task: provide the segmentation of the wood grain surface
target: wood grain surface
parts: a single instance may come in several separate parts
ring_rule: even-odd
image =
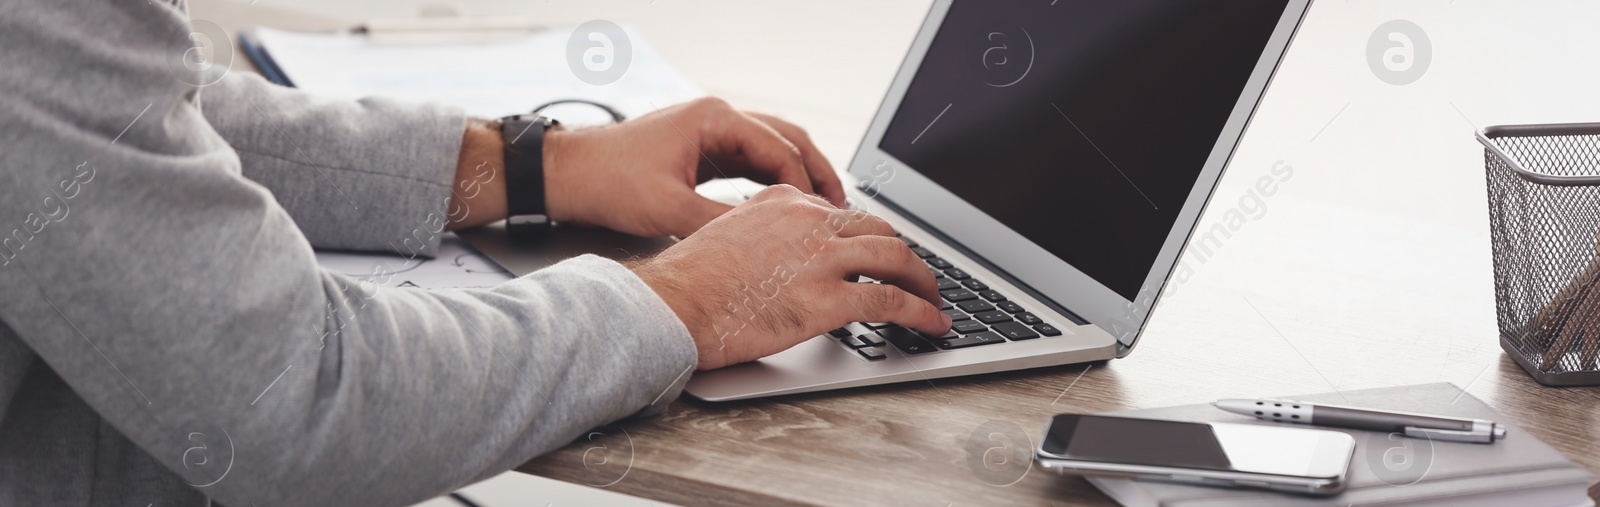
[[[1114,504],[1081,479],[1028,468],[1027,461],[1005,462],[995,457],[1036,443],[1045,419],[1058,412],[1096,412],[1136,408],[1121,385],[1128,369],[1115,364],[1059,367],[974,377],[763,400],[716,404],[681,399],[661,418],[625,423],[632,447],[623,446],[620,432],[576,444],[527,463],[517,470],[581,484],[602,485],[618,477],[619,469],[627,468],[626,476],[608,487],[616,491],[683,505],[997,505],[1106,506]],[[1525,429],[1591,470],[1600,470],[1600,421],[1592,409],[1600,399],[1596,389],[1549,389],[1530,381],[1508,358],[1494,366],[1505,380],[1473,391]],[[1197,402],[1231,395],[1206,388],[1203,381],[1167,385],[1180,392],[1192,392]],[[1027,441],[988,437],[989,429],[1004,429],[1007,422],[1024,431]],[[631,457],[619,451],[630,447]]]
[[[518,468],[522,471],[681,505],[1105,506],[1113,504],[1081,479],[1040,472],[1026,458],[1048,416],[1061,412],[1094,412],[1202,403],[1225,397],[1268,397],[1448,381],[1467,390],[1589,470],[1600,473],[1600,388],[1546,388],[1535,383],[1498,349],[1481,150],[1472,142],[1470,130],[1496,121],[1552,117],[1600,121],[1600,103],[1573,102],[1550,87],[1600,88],[1600,73],[1564,61],[1589,61],[1571,53],[1600,46],[1596,31],[1546,26],[1578,15],[1544,16],[1517,5],[1457,2],[1448,15],[1410,12],[1414,20],[1471,35],[1435,40],[1466,54],[1514,53],[1500,79],[1485,85],[1479,73],[1453,74],[1448,61],[1406,93],[1376,86],[1358,56],[1373,26],[1396,16],[1386,3],[1316,3],[1201,222],[1202,243],[1187,253],[1137,349],[1127,359],[732,403],[677,400],[663,416],[608,427]],[[490,11],[532,14],[555,25],[605,17],[637,27],[688,76],[737,105],[777,113],[808,128],[822,149],[837,165],[848,161],[923,16],[927,0],[775,2],[609,2],[485,3]],[[397,15],[391,2],[317,4],[318,16],[219,0],[194,0],[191,11],[230,30],[257,25],[321,30],[354,23],[343,11]],[[1255,181],[1282,164],[1297,168],[1273,196],[1252,192]],[[1518,46],[1564,36],[1588,39],[1563,42],[1559,53]],[[1542,34],[1530,41],[1487,35],[1535,25]],[[1538,87],[1540,94],[1509,94],[1497,87]]]

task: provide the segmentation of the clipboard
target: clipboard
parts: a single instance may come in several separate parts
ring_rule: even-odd
[[[450,42],[472,40],[507,40],[526,35],[544,28],[527,18],[510,16],[492,17],[469,17],[436,15],[411,18],[375,18],[349,29],[349,33],[362,34],[375,41],[389,43],[413,43]],[[267,50],[251,32],[246,31],[237,36],[240,47],[265,78],[276,84],[293,87],[293,82],[276,62]]]
[[[238,37],[238,43],[245,54],[257,68],[263,77],[272,83],[288,87],[294,87],[293,82],[284,74],[282,70],[267,52],[255,39],[249,32],[242,32]]]
[[[584,27],[550,27],[537,25],[524,18],[433,18],[375,20],[341,32],[298,32],[268,28],[246,31],[237,36],[240,49],[268,81],[337,98],[358,99],[379,95],[415,102],[439,102],[459,105],[473,116],[494,117],[530,111],[534,105],[573,99],[610,105],[627,117],[640,117],[668,106],[704,96],[705,92],[663,59],[639,32],[613,24],[609,35],[596,37]],[[613,117],[593,108],[576,107],[571,110],[553,110],[565,125],[598,125],[613,122]],[[611,81],[584,80],[592,60],[622,67]]]

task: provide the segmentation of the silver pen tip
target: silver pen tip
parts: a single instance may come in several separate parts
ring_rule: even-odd
[[[1211,403],[1210,401],[1210,405],[1214,407],[1218,406],[1218,405],[1216,401],[1212,401]]]

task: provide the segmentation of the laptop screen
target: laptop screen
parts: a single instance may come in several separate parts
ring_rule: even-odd
[[[1288,4],[1288,0],[1075,0],[1057,3],[1034,0],[954,0],[883,136],[879,148],[1118,294],[1132,300],[1142,286]]]

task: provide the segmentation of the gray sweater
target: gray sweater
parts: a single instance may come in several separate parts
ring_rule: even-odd
[[[464,114],[453,108],[381,101],[331,102],[236,72],[216,83],[181,64],[187,14],[183,4],[137,0],[0,0],[0,389],[0,506],[176,506],[403,505],[495,474],[574,440],[586,430],[646,410],[658,410],[677,396],[697,358],[688,332],[653,291],[623,266],[595,257],[579,257],[489,290],[381,289],[324,271],[313,261],[313,247],[429,254],[436,249],[464,128]]]

